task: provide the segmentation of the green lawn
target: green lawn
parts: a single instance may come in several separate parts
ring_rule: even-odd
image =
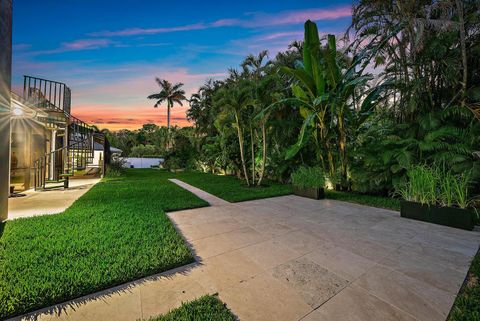
[[[392,198],[379,196],[375,196],[355,193],[330,190],[325,190],[325,198],[332,199],[355,203],[375,207],[389,209],[399,211],[400,209],[400,200]]]
[[[166,215],[165,211],[205,206],[207,203],[167,180],[174,175],[162,171],[137,169],[126,171],[125,176],[104,179],[78,200],[62,214],[15,220],[0,225],[0,319],[34,310],[142,277],[157,273],[190,263],[194,258]]]
[[[192,172],[176,173],[176,178],[230,202],[237,202],[271,197],[292,194],[292,189],[291,185],[280,184],[272,181],[266,181],[266,187],[254,188],[247,187],[244,182],[233,176],[222,176],[209,173]],[[400,210],[400,203],[398,199],[360,194],[355,193],[326,190],[325,194],[326,198],[361,204],[370,206],[396,210]]]
[[[473,321],[480,320],[480,250],[474,259],[470,268],[466,282],[461,289],[455,301],[447,321]]]
[[[237,202],[271,197],[292,194],[292,189],[290,185],[285,185],[270,181],[265,181],[265,186],[257,187],[247,187],[244,182],[233,176],[221,176],[208,173],[194,172],[186,172],[182,173],[177,173],[176,178],[230,202]]]
[[[169,312],[168,314],[150,319],[150,321],[233,321],[238,320],[230,311],[216,296],[210,296],[208,295],[187,303],[183,303],[182,306]]]

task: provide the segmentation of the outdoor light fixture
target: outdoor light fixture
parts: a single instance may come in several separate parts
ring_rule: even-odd
[[[22,116],[23,114],[23,110],[20,108],[17,107],[13,109],[12,113],[16,116]]]

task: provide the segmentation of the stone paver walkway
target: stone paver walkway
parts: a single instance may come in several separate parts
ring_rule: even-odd
[[[207,293],[216,293],[241,320],[283,320],[322,320],[445,320],[480,242],[480,234],[401,218],[397,212],[329,200],[316,201],[291,195],[287,196],[230,204],[182,183],[176,182],[214,204],[210,207],[174,212],[168,215],[196,253],[198,263],[173,271],[135,282],[49,309],[35,316],[43,320],[135,320],[160,314],[179,306],[182,301],[191,300]],[[52,314],[53,309],[62,311],[58,314]]]
[[[9,198],[8,219],[12,219],[50,214],[56,214],[62,212],[73,204],[73,202],[87,192],[87,191],[101,180],[100,178],[80,178],[78,179],[70,179],[68,189],[58,189],[43,191],[35,191],[32,189],[21,193],[27,196],[21,197]]]

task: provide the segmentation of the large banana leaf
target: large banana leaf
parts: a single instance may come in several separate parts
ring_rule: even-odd
[[[320,58],[320,43],[317,26],[316,24],[309,20],[305,24],[304,29],[305,27],[304,56],[304,67],[306,72],[313,78],[316,88],[315,93],[318,95],[322,94],[325,90],[325,83],[324,74],[321,63]]]
[[[308,143],[309,139],[311,136],[309,132],[309,130],[312,126],[316,115],[315,113],[310,113],[305,119],[302,125],[299,136],[297,142],[288,149],[286,153],[285,159],[287,160],[292,158]]]

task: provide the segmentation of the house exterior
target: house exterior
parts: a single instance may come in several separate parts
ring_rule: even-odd
[[[60,188],[68,188],[69,179],[80,173],[82,174],[94,172],[99,175],[103,174],[105,156],[101,161],[95,158],[95,151],[105,147],[105,138],[102,133],[97,133],[94,128],[71,115],[71,90],[65,83],[29,76],[24,76],[23,97],[12,93],[11,119],[10,188],[10,192],[18,192],[33,188],[37,190]]]
[[[9,167],[10,149],[10,112],[11,96],[10,98],[12,59],[12,0],[0,0],[0,221],[7,219],[10,172]]]
[[[65,83],[31,76],[24,76],[23,92],[19,95],[11,91],[12,37],[12,0],[0,0],[0,222],[8,218],[8,196],[18,196],[17,192],[33,189],[38,191],[50,189],[68,188],[70,179],[85,173],[103,175],[105,164],[110,155],[108,142],[105,137],[91,126],[71,115],[71,90]],[[95,149],[100,150],[103,146],[102,158],[95,159]]]

